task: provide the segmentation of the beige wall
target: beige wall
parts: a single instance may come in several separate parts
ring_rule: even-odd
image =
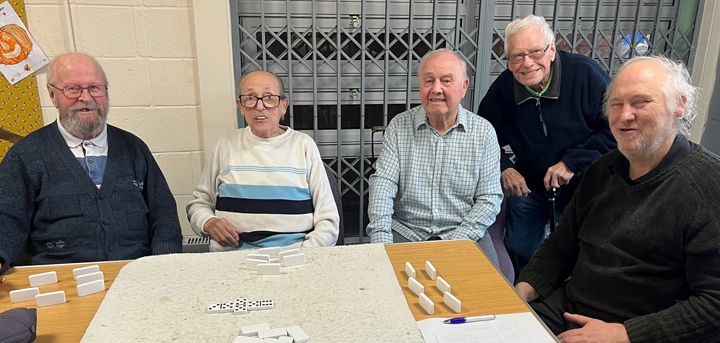
[[[137,135],[148,144],[162,169],[178,204],[178,209],[184,234],[192,234],[187,221],[184,208],[201,173],[203,144],[201,126],[196,50],[192,4],[192,0],[69,0],[69,7],[72,24],[69,29],[62,0],[25,0],[29,31],[50,58],[70,51],[73,39],[77,50],[95,56],[106,71],[109,81],[110,114],[109,122]],[[57,113],[47,95],[45,69],[38,73],[39,92],[45,124],[55,121]]]

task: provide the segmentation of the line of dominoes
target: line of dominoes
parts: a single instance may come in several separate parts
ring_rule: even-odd
[[[298,249],[291,249],[283,251],[279,248],[262,248],[255,254],[247,254],[246,265],[247,269],[256,270],[259,275],[277,275],[281,274],[281,267],[289,267],[301,265],[306,263],[306,255]]]
[[[436,281],[435,286],[442,292],[444,297],[443,302],[451,309],[457,313],[461,313],[461,302],[458,298],[451,294],[451,286],[441,277],[437,275],[437,271],[430,261],[425,261],[425,271],[429,278]],[[426,294],[425,296],[425,288],[416,278],[416,271],[410,262],[405,262],[405,272],[408,277],[408,288],[419,297],[419,303],[428,314],[434,314],[434,304]]]
[[[275,308],[275,304],[273,300],[257,300],[249,301],[245,298],[240,298],[231,302],[219,303],[215,303],[208,305],[207,314],[229,313],[231,312],[235,314],[246,314],[250,311],[265,310],[270,310]]]
[[[44,273],[29,275],[30,288],[9,291],[11,303],[15,303],[36,300],[36,307],[43,307],[66,303],[66,295],[64,291],[60,291],[45,293],[40,293],[39,287],[46,285],[53,284],[58,282],[57,273],[54,271]],[[77,295],[81,297],[100,292],[105,291],[104,276],[98,265],[94,265],[87,267],[77,268],[73,270],[73,276],[77,283]]]

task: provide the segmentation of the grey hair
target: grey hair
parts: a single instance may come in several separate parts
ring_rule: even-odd
[[[692,85],[689,71],[682,62],[672,60],[663,56],[638,56],[629,60],[619,68],[616,74],[617,75],[630,65],[641,62],[653,62],[659,64],[667,74],[667,78],[661,86],[661,89],[665,97],[665,105],[668,113],[674,113],[679,108],[681,99],[684,96],[686,100],[685,108],[681,116],[676,119],[677,133],[689,138],[692,127],[693,120],[697,114],[697,105],[699,96],[699,92],[698,88]],[[607,88],[603,105],[603,109],[606,116],[609,114],[609,98],[615,83],[615,77]]]
[[[282,98],[286,98],[285,90],[284,87],[284,83],[280,77],[276,74],[273,72],[268,71],[264,71],[274,76],[279,86],[279,93],[281,94],[277,94]],[[238,85],[238,97],[240,96],[242,91],[241,86],[245,78],[250,75],[256,72],[260,72],[262,70],[257,70],[243,75],[240,79]]]
[[[46,75],[48,84],[55,85],[56,81],[56,70],[56,66],[58,62],[63,60],[72,56],[82,56],[88,59],[97,66],[97,67],[102,73],[106,84],[108,83],[107,78],[103,69],[96,59],[88,54],[82,53],[67,53],[62,55],[58,56],[52,60],[48,66]]]
[[[421,60],[418,69],[418,77],[421,77],[420,72],[423,68],[426,62],[434,55],[441,53],[449,53],[453,55],[460,63],[462,67],[463,73],[464,81],[469,79],[467,72],[467,65],[465,61],[457,51],[444,48],[431,51],[425,54]]]
[[[539,28],[547,40],[547,44],[552,44],[555,40],[555,34],[548,24],[543,16],[538,16],[531,14],[527,14],[516,19],[509,23],[505,31],[505,36],[504,47],[506,55],[508,54],[508,43],[510,36],[511,36],[526,29],[534,26]]]

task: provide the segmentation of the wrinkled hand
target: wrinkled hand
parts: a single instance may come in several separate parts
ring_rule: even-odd
[[[552,166],[548,169],[544,178],[544,185],[546,190],[550,190],[551,187],[556,188],[568,184],[571,179],[575,174],[566,166],[564,162],[561,161],[556,164]]]
[[[501,182],[503,189],[504,193],[508,196],[518,196],[527,197],[531,192],[527,186],[524,178],[516,169],[512,168],[506,168],[501,174]]]
[[[218,243],[223,247],[234,246],[238,246],[239,242],[239,235],[243,232],[235,228],[224,218],[219,218],[215,217],[208,220],[204,225],[203,229]]]
[[[596,319],[576,314],[564,313],[565,319],[578,324],[583,328],[569,330],[558,335],[558,339],[563,343],[578,343],[582,342],[597,343],[631,343],[623,324],[613,323],[609,323]]]
[[[514,286],[519,295],[527,302],[531,302],[538,298],[539,294],[529,283],[525,282],[520,282]]]

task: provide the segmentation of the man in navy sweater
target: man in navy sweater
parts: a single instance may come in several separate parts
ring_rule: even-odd
[[[148,255],[180,252],[182,238],[175,202],[164,177],[148,148],[138,137],[106,123],[108,108],[108,81],[100,65],[90,56],[74,53],[57,57],[48,67],[48,89],[51,100],[59,112],[57,121],[32,133],[12,147],[0,166],[0,273],[4,273],[13,264],[42,264],[132,259]]]
[[[615,143],[602,112],[601,103],[610,77],[592,60],[582,55],[557,51],[554,43],[555,35],[542,16],[526,15],[510,23],[506,30],[505,49],[509,67],[497,78],[480,104],[478,114],[490,121],[496,130],[500,147],[509,145],[515,156],[515,162],[506,153],[501,156],[501,181],[507,200],[507,230],[505,243],[517,275],[545,239],[545,226],[550,218],[550,204],[546,191],[563,186],[556,203],[556,212],[561,213],[573,194],[583,173],[589,165],[603,154],[615,148]]]

